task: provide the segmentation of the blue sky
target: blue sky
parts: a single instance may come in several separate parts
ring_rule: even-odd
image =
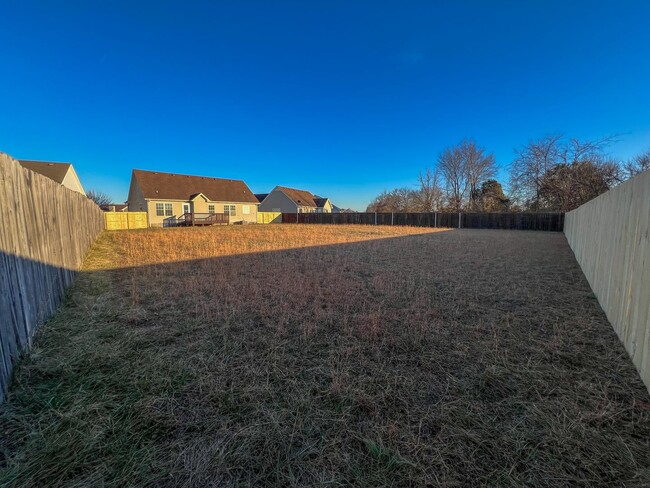
[[[255,193],[267,191],[277,184],[302,188],[330,197],[337,205],[361,209],[381,190],[414,184],[419,171],[433,163],[442,149],[469,136],[494,153],[503,169],[512,161],[514,147],[553,131],[583,138],[620,134],[620,141],[610,149],[615,157],[627,158],[650,147],[650,1],[602,1],[428,1],[422,2],[332,1],[96,2],[0,0],[0,104],[0,150],[18,158],[72,161],[86,189],[104,190],[118,202],[126,199],[132,168],[244,179]],[[505,168],[499,178],[507,181]]]

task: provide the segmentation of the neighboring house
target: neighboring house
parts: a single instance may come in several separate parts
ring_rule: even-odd
[[[30,160],[19,160],[19,163],[25,168],[45,176],[69,189],[80,193],[85,196],[86,194],[74,169],[71,163],[59,162],[36,161]]]
[[[259,202],[246,184],[240,180],[236,180],[148,171],[133,169],[127,205],[130,212],[147,211],[150,226],[162,226],[165,218],[176,217],[189,213],[200,214],[226,213],[230,223],[256,222]]]
[[[276,186],[263,200],[260,204],[259,211],[272,212],[295,213],[332,213],[332,205],[329,199],[316,196],[307,191],[289,188],[280,186]]]
[[[339,207],[335,205],[332,205],[332,213],[356,213],[355,211],[349,208],[345,209]]]
[[[104,205],[100,206],[101,209],[106,212],[128,212],[128,205],[124,204],[120,204],[110,203],[112,204]]]
[[[264,193],[262,194],[255,194],[255,196],[260,204],[261,203],[262,203],[264,199],[268,196],[268,193]]]

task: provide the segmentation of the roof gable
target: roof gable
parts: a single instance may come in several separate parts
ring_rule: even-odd
[[[310,207],[318,207],[314,200],[314,196],[308,191],[289,188],[287,187],[278,186],[274,189],[280,191],[292,200],[295,204],[299,206]]]
[[[245,183],[241,180],[226,179],[149,171],[133,169],[133,177],[137,182],[145,199],[153,199],[188,200],[201,194],[211,201],[259,203],[257,199]]]
[[[35,172],[47,177],[60,184],[62,184],[71,166],[71,163],[52,162],[27,160],[19,160],[19,163],[24,167]]]
[[[325,206],[329,199],[327,198],[315,197],[314,199],[314,203],[315,201],[317,207],[321,208],[325,207]]]

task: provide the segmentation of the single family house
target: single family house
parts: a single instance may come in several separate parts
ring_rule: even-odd
[[[309,191],[289,188],[280,186],[276,186],[269,194],[266,194],[260,204],[259,211],[270,212],[297,213],[332,213],[332,205],[329,199],[315,196]],[[262,193],[258,198],[264,195]]]
[[[85,196],[86,194],[76,173],[71,163],[61,162],[54,162],[27,160],[20,160],[19,163],[25,168],[45,176],[69,189],[80,193]]]
[[[163,226],[165,220],[171,217],[178,218],[184,215],[202,215],[225,214],[229,223],[253,223],[257,221],[258,200],[243,181],[237,180],[167,173],[133,169],[127,205],[129,210],[133,212],[142,211],[147,212],[150,226]]]

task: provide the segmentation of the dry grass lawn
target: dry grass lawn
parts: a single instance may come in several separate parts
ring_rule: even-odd
[[[650,486],[650,397],[589,288],[562,234],[540,232],[398,228],[270,225],[201,229],[195,228],[103,233],[87,260],[85,268],[59,312],[39,332],[33,351],[17,368],[8,401],[0,409],[0,486],[150,486],[173,487],[244,486]]]

